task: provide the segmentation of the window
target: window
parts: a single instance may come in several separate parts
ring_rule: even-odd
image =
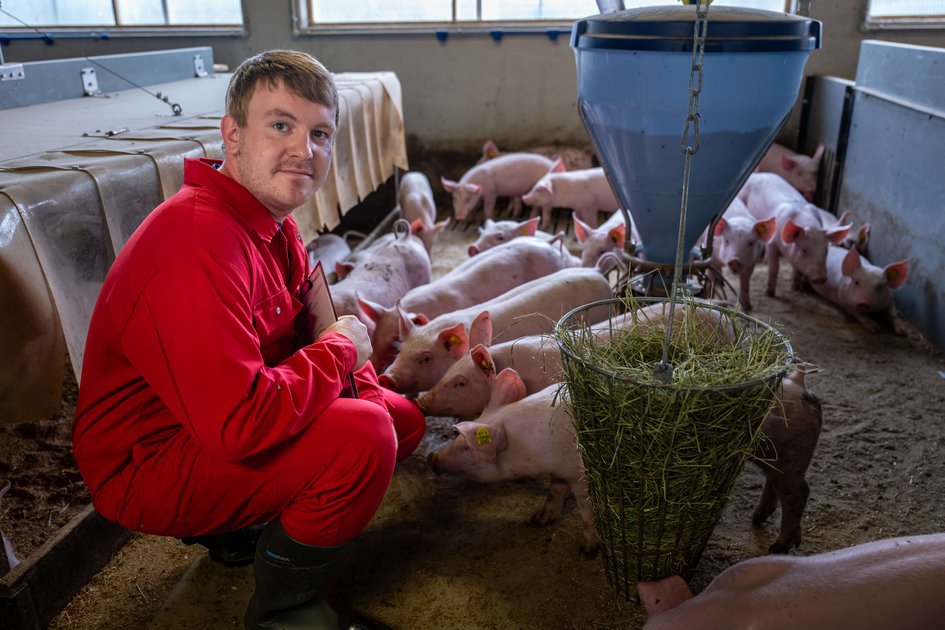
[[[940,28],[945,26],[945,0],[869,0],[866,19],[866,27],[873,29],[896,28]]]
[[[0,15],[0,29],[25,29],[23,22],[31,26],[44,29],[145,27],[170,28],[189,27],[193,28],[222,27],[242,30],[243,20],[241,0],[3,0]]]
[[[596,0],[362,0],[358,3],[347,0],[295,0],[299,31],[360,27],[411,28],[435,26],[475,26],[479,23],[490,28],[499,23],[515,26],[528,26],[527,22],[569,22],[600,13]],[[786,11],[793,5],[793,0],[714,0],[713,6],[726,5]],[[624,0],[624,7],[631,8],[664,4],[678,4],[678,0]]]

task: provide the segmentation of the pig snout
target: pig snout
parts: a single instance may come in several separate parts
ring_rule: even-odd
[[[386,373],[378,375],[378,383],[383,387],[390,390],[397,392],[398,390],[397,384],[395,379],[390,375]]]
[[[736,274],[740,273],[743,267],[742,262],[738,259],[734,259],[729,261],[728,265],[731,271]]]
[[[478,247],[474,245],[470,245],[467,250],[468,254],[470,257],[474,256],[479,253],[479,249]]]

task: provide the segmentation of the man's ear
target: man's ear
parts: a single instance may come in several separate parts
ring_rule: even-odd
[[[227,147],[227,153],[230,155],[235,155],[239,140],[239,126],[234,118],[228,114],[223,117],[221,124],[221,133],[224,143]]]

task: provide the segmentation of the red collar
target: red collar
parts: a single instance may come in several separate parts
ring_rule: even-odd
[[[215,165],[223,164],[221,160],[205,158],[186,158],[184,165],[184,185],[206,188],[212,190],[235,218],[263,241],[270,242],[280,229],[280,225],[265,206],[242,185],[230,177],[218,171]],[[287,217],[283,223],[285,235],[289,238],[295,238],[296,226],[292,217]]]

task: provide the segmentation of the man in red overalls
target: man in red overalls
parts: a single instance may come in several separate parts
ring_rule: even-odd
[[[214,541],[232,541],[236,533],[266,524],[255,548],[255,589],[246,613],[245,628],[339,628],[341,623],[324,596],[352,541],[372,518],[388,487],[395,463],[416,448],[425,430],[424,417],[411,402],[380,387],[368,358],[373,348],[363,323],[345,315],[312,342],[298,324],[309,261],[291,212],[316,192],[328,173],[338,116],[338,96],[331,74],[312,56],[294,51],[268,51],[244,61],[230,80],[222,126],[226,161],[187,159],[182,189],[152,212],[122,248],[104,283],[90,322],[73,434],[75,457],[99,513],[133,530],[199,541],[237,565],[241,559]],[[348,378],[353,372],[359,397],[353,397]]]

